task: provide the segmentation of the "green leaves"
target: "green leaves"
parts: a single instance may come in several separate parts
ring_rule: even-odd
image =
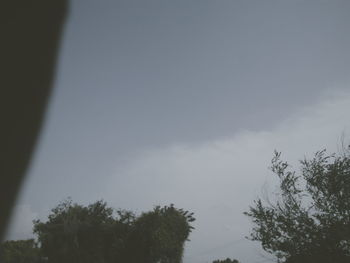
[[[152,211],[144,213],[137,217],[133,212],[125,210],[115,210],[107,206],[106,202],[98,201],[87,206],[78,205],[67,199],[54,208],[48,218],[48,222],[34,221],[34,230],[41,245],[41,253],[48,258],[48,263],[74,263],[98,263],[121,262],[177,263],[181,262],[184,244],[193,228],[190,223],[194,221],[193,213],[175,208],[173,204],[163,207],[157,206]]]
[[[131,240],[132,248],[128,249],[139,253],[133,253],[129,262],[150,262],[173,263],[180,263],[182,259],[184,244],[193,228],[190,223],[194,221],[193,213],[175,208],[173,204],[162,207],[158,206],[153,209],[153,211],[141,214],[135,221],[134,227],[131,236]]]
[[[32,239],[28,239],[28,240],[6,241],[0,245],[0,262],[5,263],[40,263],[44,262],[44,261],[40,254],[40,250],[36,242]]]
[[[341,155],[327,155],[325,149],[316,153],[311,160],[304,159],[301,163],[301,175],[296,175],[296,171],[290,171],[288,163],[280,160],[281,153],[276,152],[272,160],[271,170],[277,175],[280,181],[280,196],[274,203],[265,203],[259,198],[245,214],[253,219],[254,226],[251,236],[252,240],[260,241],[265,250],[276,255],[280,262],[315,262],[319,263],[342,262],[350,262],[350,213],[350,155],[348,151]]]

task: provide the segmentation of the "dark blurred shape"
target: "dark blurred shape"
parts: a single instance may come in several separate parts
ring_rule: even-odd
[[[0,258],[2,263],[44,263],[45,261],[40,254],[40,248],[37,242],[33,239],[28,239],[26,240],[6,241],[0,245]]]
[[[235,259],[225,258],[227,259],[221,260],[215,260],[211,263],[239,263],[239,261]]]
[[[108,263],[122,262],[133,263],[181,263],[185,244],[193,228],[192,224],[195,220],[193,213],[177,208],[173,205],[167,206],[157,206],[152,210],[137,216],[132,212],[127,210],[117,210],[109,206],[103,201],[98,201],[86,206],[74,203],[70,198],[53,207],[46,223],[39,220],[34,221],[34,232],[40,245],[39,249],[40,259],[46,259],[45,263],[95,263],[99,262]],[[23,239],[22,243],[17,242],[13,243],[6,242],[0,246],[3,247],[3,256],[0,249],[0,262],[5,263],[14,263],[30,252],[35,255],[37,250],[35,244],[28,250],[17,257],[12,253],[14,245],[30,242]],[[226,262],[222,263],[239,263],[234,261]]]
[[[1,92],[0,99],[1,124],[0,141],[1,149],[0,158],[1,162],[0,169],[0,239],[3,239],[9,217],[22,181],[29,166],[42,124],[49,95],[52,87],[57,54],[63,26],[67,11],[68,0],[8,0],[1,3],[0,12],[0,53],[0,68],[1,72],[0,83]]]

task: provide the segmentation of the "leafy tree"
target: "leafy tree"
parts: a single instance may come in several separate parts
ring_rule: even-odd
[[[221,260],[216,260],[212,262],[214,263],[239,263],[239,261],[235,259],[225,258],[227,259]]]
[[[74,205],[70,199],[61,203],[53,209],[46,222],[34,221],[34,230],[41,245],[42,254],[48,258],[48,263],[108,263],[112,262],[155,263],[176,263],[181,262],[184,243],[192,229],[189,223],[194,221],[193,215],[181,209],[177,209],[173,206],[157,207],[151,212],[144,213],[137,217],[130,211],[119,210],[114,213],[112,208],[108,207],[104,201],[98,201],[88,206]]]
[[[5,263],[41,263],[46,262],[42,258],[40,254],[40,250],[36,243],[32,238],[27,240],[7,241],[3,242],[0,246],[0,262]]]
[[[280,181],[279,187],[280,191],[279,197],[274,203],[257,199],[252,207],[245,214],[252,218],[254,226],[251,236],[252,240],[260,241],[264,250],[277,256],[278,262],[295,263],[341,263],[350,262],[350,147],[343,152],[344,153],[328,155],[325,150],[317,152],[313,158],[301,160],[301,174],[297,175],[296,171],[291,171],[287,162],[283,162],[280,158],[281,154],[277,152],[272,160],[271,170],[277,175]]]
[[[190,223],[194,221],[193,213],[175,208],[173,205],[161,207],[157,205],[152,212],[143,213],[140,217],[136,219],[133,231],[131,235],[130,250],[133,251],[131,259],[131,262],[136,262],[153,263],[157,262],[164,263],[180,263],[182,260],[184,244],[193,228]]]
[[[63,262],[67,263],[71,262],[77,263],[81,262],[88,263],[98,263],[111,262],[119,256],[125,245],[126,236],[130,230],[135,217],[131,212],[123,211],[118,211],[118,217],[113,217],[113,209],[107,206],[105,202],[101,201],[96,202],[88,206],[82,206],[77,204],[73,204],[70,199],[61,203],[56,207],[52,211],[48,218],[48,221],[44,223],[38,220],[34,222],[34,231],[37,235],[41,246],[42,253],[48,257],[49,263],[59,263]]]

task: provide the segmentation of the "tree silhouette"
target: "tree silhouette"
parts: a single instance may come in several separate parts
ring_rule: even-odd
[[[5,263],[40,263],[44,262],[44,261],[40,254],[40,249],[34,239],[30,239],[26,240],[8,241],[3,242],[0,246],[0,262]]]
[[[34,222],[34,231],[37,235],[41,246],[42,253],[48,257],[50,263],[68,262],[98,262],[107,262],[112,253],[113,243],[115,236],[122,235],[121,231],[116,231],[119,222],[113,216],[113,209],[107,207],[106,203],[99,201],[86,207],[77,204],[73,204],[71,200],[66,200],[53,209],[48,218],[48,222],[43,223],[38,220]]]
[[[41,253],[48,259],[48,263],[104,263],[115,262],[152,263],[177,263],[181,262],[184,244],[193,228],[190,223],[194,221],[193,214],[176,208],[172,205],[163,207],[158,206],[152,211],[144,213],[137,217],[130,211],[119,210],[115,212],[105,202],[99,201],[87,206],[78,205],[68,199],[53,209],[46,222],[34,221],[34,230],[41,245]]]
[[[130,250],[134,252],[130,254],[131,262],[138,262],[151,263],[155,262],[166,263],[180,263],[182,260],[184,244],[193,228],[190,223],[194,221],[193,213],[176,208],[172,205],[163,207],[158,206],[152,211],[143,214],[138,218],[135,221],[134,227],[131,235]]]
[[[311,160],[305,159],[301,162],[301,175],[297,175],[296,171],[291,171],[287,162],[283,162],[280,158],[281,154],[277,152],[272,160],[271,170],[277,175],[280,181],[279,187],[280,191],[279,197],[276,202],[265,202],[261,199],[257,199],[252,207],[245,214],[252,218],[254,226],[250,239],[260,241],[264,250],[277,256],[278,262],[297,263],[307,262],[312,263],[341,263],[350,262],[350,156],[348,147],[343,153],[328,155],[325,150],[317,152]]]

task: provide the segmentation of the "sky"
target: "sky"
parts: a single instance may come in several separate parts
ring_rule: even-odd
[[[195,228],[185,249],[184,263],[201,263],[228,257],[236,258],[243,262],[267,262],[272,256],[264,254],[258,243],[247,240],[252,224],[243,214],[257,197],[274,190],[276,180],[268,169],[274,149],[282,151],[282,155],[298,172],[298,160],[312,155],[315,151],[326,148],[331,152],[338,151],[342,137],[349,141],[350,83],[350,30],[350,1],[297,1],[239,1],[234,0],[166,1],[113,1],[73,0],[71,4],[61,46],[54,90],[49,103],[44,126],[31,166],[19,197],[7,238],[14,239],[31,237],[32,219],[45,219],[51,209],[66,197],[72,197],[74,201],[86,204],[102,199],[115,208],[131,209],[138,212],[150,210],[153,206],[173,203],[177,206],[195,212]]]

